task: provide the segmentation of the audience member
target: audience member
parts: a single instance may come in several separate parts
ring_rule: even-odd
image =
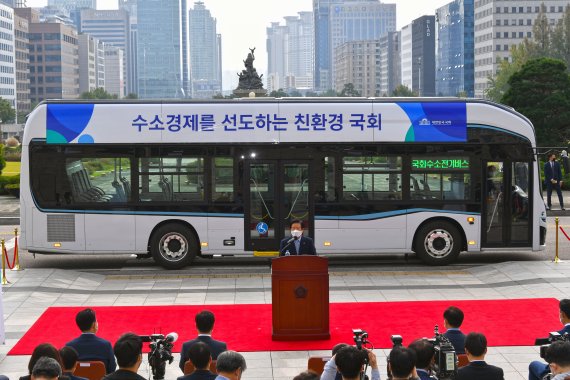
[[[486,363],[484,359],[487,352],[487,341],[485,336],[481,333],[471,332],[466,336],[465,343],[465,350],[470,364],[458,370],[457,380],[478,380],[482,379],[489,380],[504,380],[504,374],[501,368]]]
[[[337,354],[339,350],[345,347],[347,347],[351,346],[345,343],[339,343],[335,345],[332,350],[332,354],[333,356]],[[336,372],[335,380],[342,380],[342,376],[338,370],[337,368],[337,374]]]
[[[546,351],[545,358],[549,365],[551,372],[554,376],[551,380],[565,380],[570,374],[570,342],[562,341],[558,341],[553,343],[548,347]]]
[[[62,373],[62,369],[60,364],[53,358],[44,356],[39,358],[33,367],[31,373],[31,380],[57,380],[61,377]]]
[[[33,369],[38,360],[42,357],[47,357],[56,360],[61,367],[63,366],[61,357],[56,347],[49,343],[43,343],[35,347],[28,363],[28,375],[20,377],[20,380],[30,380]]]
[[[559,319],[562,325],[564,326],[562,330],[558,331],[562,336],[566,333],[570,334],[570,299],[562,299],[559,303]],[[529,366],[529,380],[541,380],[550,371],[549,366],[541,361],[532,361]]]
[[[352,346],[347,346],[339,349],[337,353],[325,364],[324,370],[321,376],[321,380],[334,380],[337,374],[337,368],[343,380],[348,380],[359,379],[367,357],[371,370],[371,380],[380,380],[380,375],[375,354],[369,350],[360,350]]]
[[[104,377],[104,380],[146,380],[141,376],[137,374],[138,370],[142,362],[142,340],[138,335],[131,333],[125,333],[117,340],[114,346],[114,355],[116,356],[119,369]]]
[[[320,377],[317,373],[310,371],[305,371],[303,372],[302,372],[293,378],[293,380],[318,380],[321,378]]]
[[[185,342],[182,347],[181,351],[179,367],[183,372],[185,363],[188,359],[188,351],[193,344],[200,341],[206,344],[210,349],[213,360],[217,360],[219,354],[227,350],[227,346],[225,342],[215,340],[211,337],[214,326],[215,320],[214,314],[209,311],[205,310],[195,315],[195,322],[198,335],[195,339]]]
[[[73,347],[65,346],[59,350],[59,351],[63,365],[63,374],[67,376],[72,380],[88,380],[82,377],[74,376],[73,372],[74,373],[77,367],[78,363],[78,353]]]
[[[408,348],[399,346],[392,349],[388,357],[388,371],[390,372],[392,380],[401,380],[418,379],[418,375],[416,369],[416,356],[414,351]]]
[[[411,343],[408,347],[413,350],[416,356],[416,369],[418,377],[422,380],[431,380],[431,369],[434,361],[434,357],[435,351],[433,344],[427,339],[418,339]]]
[[[66,346],[72,347],[77,351],[80,361],[102,361],[105,365],[107,374],[116,370],[116,364],[112,346],[110,342],[106,340],[96,336],[98,329],[98,324],[94,310],[88,308],[81,311],[76,315],[76,323],[82,334],[77,338],[67,343]]]
[[[465,344],[465,334],[461,333],[460,326],[462,325],[464,318],[464,314],[458,307],[451,306],[445,310],[443,315],[444,319],[444,327],[446,328],[446,332],[443,334],[446,338],[450,340],[455,349],[456,354],[464,354],[465,352],[464,348]]]
[[[178,377],[178,380],[213,380],[216,378],[216,374],[212,373],[210,370],[210,365],[212,361],[211,353],[209,347],[204,342],[198,342],[193,344],[190,348],[188,352],[189,359],[195,368],[195,369],[191,374],[184,376]]]
[[[216,362],[216,369],[219,375],[214,379],[219,380],[240,380],[244,371],[247,369],[246,362],[243,356],[237,352],[229,350],[230,351],[225,351],[220,354]]]

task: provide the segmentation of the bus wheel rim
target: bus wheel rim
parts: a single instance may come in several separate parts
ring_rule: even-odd
[[[432,257],[438,259],[443,258],[447,256],[452,252],[454,243],[452,235],[448,231],[441,229],[435,229],[428,233],[424,241],[424,245],[427,253]]]
[[[188,242],[186,238],[180,233],[173,232],[164,235],[161,239],[159,243],[159,249],[161,256],[165,259],[169,261],[178,261],[185,257],[188,253]]]

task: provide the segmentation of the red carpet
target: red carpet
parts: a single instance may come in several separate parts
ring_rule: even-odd
[[[490,346],[504,346],[533,345],[535,338],[549,335],[548,331],[558,331],[561,327],[558,318],[558,301],[554,299],[519,299],[515,300],[384,302],[364,303],[338,303],[330,305],[331,340],[325,341],[275,342],[271,340],[271,305],[144,306],[140,307],[92,307],[96,310],[100,329],[98,335],[113,342],[123,333],[129,331],[142,335],[160,332],[165,334],[174,331],[180,335],[173,350],[178,353],[183,342],[195,337],[194,314],[205,309],[211,310],[216,315],[216,323],[213,335],[218,340],[226,341],[229,348],[238,351],[263,351],[328,349],[340,342],[352,343],[352,328],[360,328],[369,332],[369,339],[376,348],[391,348],[390,335],[403,335],[405,345],[420,337],[433,337],[433,327],[437,323],[443,331],[443,311],[452,304],[462,309],[466,316],[462,328],[463,332],[478,331],[486,335]],[[9,355],[24,355],[31,354],[35,346],[44,342],[50,342],[59,348],[79,334],[75,324],[75,314],[85,307],[49,307],[9,353]]]

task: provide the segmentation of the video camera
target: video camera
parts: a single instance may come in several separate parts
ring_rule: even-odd
[[[457,365],[458,361],[455,349],[450,340],[439,332],[438,325],[435,325],[434,332],[434,338],[428,340],[434,345],[434,359],[433,371],[438,380],[451,379],[455,379],[457,374]]]
[[[149,342],[149,346],[150,350],[148,354],[148,361],[152,370],[153,380],[163,380],[165,375],[166,361],[170,364],[173,362],[172,350],[173,344],[178,338],[178,333],[172,332],[165,336],[162,334],[155,334],[140,336],[143,342]]]
[[[353,339],[355,343],[358,350],[362,350],[362,355],[364,367],[364,370],[361,372],[360,379],[364,380],[368,380],[368,376],[365,374],[369,363],[368,351],[366,349],[366,345],[371,344],[368,340],[368,334],[365,330],[359,329],[353,329]]]
[[[540,357],[546,360],[546,352],[548,348],[549,348],[551,344],[557,341],[563,341],[570,342],[570,335],[567,333],[561,334],[557,332],[550,332],[548,338],[538,339],[536,340],[538,344],[541,344],[540,349]]]

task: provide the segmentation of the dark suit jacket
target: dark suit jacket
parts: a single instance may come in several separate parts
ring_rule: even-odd
[[[126,370],[125,370],[120,369],[104,377],[103,380],[146,380],[145,378],[141,376],[136,373]]]
[[[189,375],[178,377],[177,380],[214,380],[218,376],[217,375],[208,370],[195,370],[194,372]]]
[[[566,326],[561,330],[559,332],[561,335],[565,335],[563,334],[568,333],[570,336],[570,325]]]
[[[454,347],[455,348],[456,354],[464,354],[465,352],[465,334],[458,330],[447,330],[443,335],[450,340],[450,341]]]
[[[190,348],[194,343],[198,342],[202,342],[206,344],[210,349],[212,357],[212,360],[217,360],[218,355],[223,352],[227,350],[227,346],[225,342],[218,341],[208,336],[198,336],[196,339],[188,341],[184,343],[181,350],[180,361],[179,366],[182,371],[184,371],[184,365],[188,358],[188,352]]]
[[[75,376],[74,377],[73,373],[69,372],[63,372],[63,375],[68,376],[70,380],[88,380],[87,378]]]
[[[80,361],[102,361],[105,365],[107,374],[108,374],[116,370],[116,364],[112,346],[110,342],[97,336],[94,334],[89,334],[83,333],[77,338],[65,344],[74,348],[78,353]]]
[[[562,175],[560,163],[555,161],[554,163],[554,167],[552,168],[549,160],[548,162],[546,162],[544,167],[545,181],[548,184],[550,184],[552,179],[559,181],[562,179]]]
[[[457,380],[504,380],[504,374],[502,369],[496,366],[490,365],[483,361],[479,362],[472,362],[468,365],[459,369],[458,371]]]
[[[282,240],[281,239],[279,253],[280,251],[280,256],[285,256],[285,252],[288,250],[290,253],[290,255],[316,255],[316,251],[313,240],[308,237],[301,236],[300,241],[300,248],[298,253],[293,240],[288,246],[287,243],[292,237],[288,237]]]

